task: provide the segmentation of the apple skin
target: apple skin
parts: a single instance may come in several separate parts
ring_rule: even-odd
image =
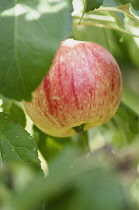
[[[100,125],[106,122],[112,118],[118,107],[121,99],[122,91],[122,76],[118,64],[112,55],[103,47],[95,43],[82,41],[77,41],[73,39],[67,39],[62,42],[59,49],[56,54],[51,67],[40,85],[33,93],[31,102],[24,102],[25,109],[32,120],[37,127],[44,132],[50,135],[58,137],[67,137],[76,133],[74,127],[83,125],[84,131],[92,127]]]

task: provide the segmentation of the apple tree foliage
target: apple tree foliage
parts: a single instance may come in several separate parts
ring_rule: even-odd
[[[138,177],[139,169],[139,4],[138,0],[42,0],[0,0],[0,209],[5,210],[72,210],[76,209],[85,210],[133,210],[139,209],[139,181]],[[58,138],[46,135],[37,128],[30,120],[24,110],[22,100],[30,101],[32,91],[36,89],[44,76],[49,70],[52,60],[61,41],[70,37],[79,40],[96,42],[109,50],[117,60],[121,69],[123,80],[123,93],[121,103],[116,113],[112,119],[103,125],[90,129],[84,133],[84,136],[76,135],[66,138]],[[89,142],[89,153],[86,149],[86,142]]]

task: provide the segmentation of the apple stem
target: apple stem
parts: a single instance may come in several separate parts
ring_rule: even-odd
[[[83,134],[79,134],[80,136],[79,141],[79,145],[81,148],[83,152],[91,153],[90,152],[90,150],[88,136],[88,132],[86,131],[84,131]]]
[[[82,124],[80,125],[72,128],[74,129],[76,133],[83,135],[84,135],[84,124]]]
[[[83,152],[87,152],[90,153],[90,149],[89,144],[88,135],[87,131],[84,131],[84,124],[83,124],[79,126],[77,126],[73,128],[76,132],[77,133],[79,134],[78,144],[81,149]]]

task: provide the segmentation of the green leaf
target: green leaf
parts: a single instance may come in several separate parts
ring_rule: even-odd
[[[93,11],[93,10],[98,8],[103,4],[103,0],[85,0],[84,13],[88,13],[89,11]]]
[[[133,18],[137,21],[139,22],[139,16],[138,12],[136,12],[132,6],[133,5],[129,3],[122,6],[120,6],[117,8],[123,11],[128,15]]]
[[[15,124],[6,119],[6,114],[4,113],[0,113],[0,151],[2,163],[8,165],[20,164],[24,164],[32,167],[38,170],[41,170],[40,163],[39,159],[38,158],[37,147],[34,140],[33,139],[22,127],[22,126]]]
[[[118,12],[114,12],[112,11],[108,13],[110,14],[110,15],[115,18],[116,21],[118,26],[122,28],[124,28],[124,15]],[[104,5],[106,7],[117,7],[118,5],[116,1],[114,0],[104,0],[103,6]]]
[[[115,18],[116,22],[119,27],[124,28],[124,18],[123,14],[116,12],[110,12],[110,15]]]
[[[134,7],[133,9],[132,4],[128,3],[126,4],[121,6],[115,7],[104,7],[100,10],[103,11],[113,11],[122,13],[130,17],[136,21],[139,22],[139,11],[134,10]]]
[[[48,162],[52,159],[56,157],[64,148],[64,147],[68,145],[75,146],[73,142],[74,141],[78,138],[78,135],[75,135],[74,137],[60,138],[51,136],[44,133],[34,125],[33,128],[33,136],[36,141],[36,142],[38,146],[39,150],[43,156]],[[74,140],[72,139],[74,138]]]
[[[26,121],[25,114],[22,108],[21,107],[21,103],[20,105],[15,102],[17,101],[12,100],[2,96],[1,94],[0,97],[1,98],[3,102],[1,106],[1,107],[3,111],[4,112],[8,114],[7,117],[7,119],[14,121],[17,125],[18,123],[24,127],[26,126]]]
[[[11,104],[7,103],[9,104],[6,104],[6,102],[4,102],[2,108],[3,106],[3,111],[8,114],[8,118],[6,119],[13,120],[16,124],[18,123],[24,127],[26,126],[26,120],[25,115],[22,109],[20,108],[22,107],[20,107],[13,102],[11,100]],[[8,106],[6,105],[10,105],[10,107],[6,107]]]
[[[126,105],[123,103],[122,102],[117,112],[113,118],[113,120],[118,129],[123,133],[123,140],[124,138],[127,143],[130,143],[136,139],[137,135],[139,135],[139,115]]]
[[[133,92],[133,88],[132,90],[130,86],[128,86],[130,85],[125,83],[123,89],[123,95],[122,99],[123,97],[123,102],[126,104],[137,113],[138,113],[139,116],[139,100],[137,100],[139,97],[139,93],[137,94],[134,90]],[[138,76],[136,81],[137,83],[138,81]],[[129,83],[129,79],[128,78],[128,83]],[[132,76],[131,74],[130,78]],[[131,81],[132,83],[132,80]]]
[[[132,3],[132,6],[135,8],[133,9],[139,10],[139,4],[138,0],[127,0],[129,1],[125,0],[114,0],[116,1],[120,4],[123,5],[129,2],[130,3]]]
[[[8,0],[1,0],[0,3],[0,68],[0,91],[4,96],[18,100],[23,100],[21,99],[30,100],[31,98],[31,93],[37,86],[45,75],[48,70],[50,66],[54,55],[59,46],[60,41],[69,37],[71,30],[71,17],[72,7],[71,0],[61,0],[53,2],[46,0],[40,0],[42,1],[34,0],[30,1],[26,0],[22,1]]]
[[[36,141],[36,142],[38,146],[39,150],[43,156],[47,161],[48,162],[54,158],[60,153],[62,152],[65,147],[70,145],[72,147],[76,148],[82,153],[86,153],[89,149],[89,145],[87,131],[84,132],[84,135],[80,134],[76,134],[70,137],[61,138],[57,137],[55,137],[48,135],[44,133],[34,125],[33,128],[33,136]]]
[[[116,113],[111,120],[110,120],[106,123],[100,126],[98,126],[88,130],[90,142],[92,141],[94,141],[92,142],[101,140],[103,146],[104,142],[110,143],[118,148],[123,148],[129,145],[133,144],[134,141],[135,143],[139,136],[139,115],[133,110],[128,106],[122,102],[119,107]]]
[[[84,15],[84,14],[94,10],[98,8],[103,4],[103,0],[85,0],[84,5],[84,7],[81,19],[80,18],[80,23],[82,19]]]
[[[134,26],[138,26],[139,20],[139,11],[135,11],[132,6],[131,4],[125,4],[127,5],[116,7],[102,7],[95,10],[91,13],[87,15],[85,21],[81,24],[83,25],[87,25],[111,29],[111,30],[115,30],[121,32],[121,35],[123,39],[123,35],[126,34],[134,37],[139,38],[138,31],[138,27],[136,31],[133,27]],[[110,20],[109,15],[107,14],[111,14],[111,16],[115,17],[116,22],[119,27],[116,26],[114,21]],[[104,17],[101,15],[105,15],[105,16],[104,20],[102,17]],[[122,17],[125,17],[122,15],[125,15],[126,19]],[[124,22],[126,27],[124,29]],[[75,24],[77,25],[76,21]],[[75,18],[77,18],[76,15]],[[94,14],[99,14],[97,15]],[[91,15],[92,13],[92,17]],[[98,15],[98,19],[97,17]],[[94,20],[93,18],[94,16]]]

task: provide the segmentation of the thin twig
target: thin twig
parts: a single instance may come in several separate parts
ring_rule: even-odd
[[[114,30],[127,34],[137,38],[139,38],[139,35],[133,34],[129,32],[126,31],[126,30],[119,28],[118,28],[104,24],[98,23],[84,22],[82,21],[80,25],[87,25],[99,27],[106,28],[113,30]],[[79,23],[74,23],[74,25],[79,25]]]
[[[137,19],[139,23],[139,20],[138,19],[134,17],[135,16],[129,13],[124,10],[118,8],[112,7],[102,7],[97,9],[96,9],[92,12],[99,11],[110,11],[119,12],[125,14],[133,19],[137,21]]]

